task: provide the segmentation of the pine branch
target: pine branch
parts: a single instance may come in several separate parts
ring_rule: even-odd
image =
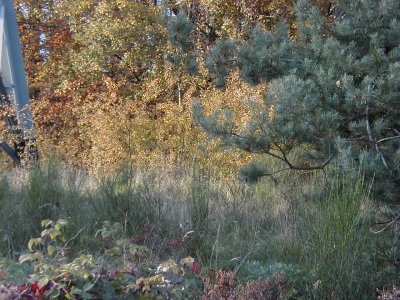
[[[293,170],[304,171],[323,170],[332,160],[335,156],[336,155],[331,155],[326,161],[319,165],[311,166],[298,166],[291,163],[287,157],[287,156],[283,149],[277,144],[275,144],[276,148],[277,146],[279,150],[282,154],[282,157],[275,155],[274,157],[280,158],[282,160],[289,166],[287,167]],[[272,153],[268,153],[268,154],[272,155]]]

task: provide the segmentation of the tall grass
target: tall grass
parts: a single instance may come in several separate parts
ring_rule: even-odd
[[[74,238],[69,245],[71,255],[83,251],[96,253],[101,250],[101,242],[96,235],[104,221],[117,222],[123,225],[124,234],[132,238],[138,235],[150,234],[145,228],[150,224],[157,232],[157,242],[152,243],[159,255],[195,255],[202,264],[215,269],[230,268],[237,271],[239,279],[245,280],[272,275],[280,270],[287,273],[298,297],[321,299],[371,299],[375,287],[392,279],[384,276],[376,256],[382,236],[371,233],[369,229],[375,213],[369,194],[369,187],[362,178],[339,173],[335,168],[326,178],[317,173],[297,175],[293,173],[280,173],[277,181],[268,179],[254,185],[248,185],[235,180],[221,181],[194,168],[172,172],[163,170],[145,171],[123,168],[111,176],[94,178],[83,173],[51,163],[41,169],[26,173],[21,171],[13,176],[4,174],[0,181],[0,251],[5,255],[12,256],[25,249],[27,241],[40,233],[39,223],[43,219],[66,219],[69,223],[68,235]],[[172,249],[169,241],[178,238],[184,240],[181,249]]]
[[[344,174],[341,176],[335,175],[331,177],[329,189],[324,197],[305,206],[303,210],[302,226],[299,230],[301,240],[304,244],[304,258],[301,260],[309,271],[315,274],[316,280],[312,294],[315,299],[369,299],[374,296],[372,287],[378,284],[379,267],[374,256],[379,241],[377,236],[370,231],[370,227],[373,220],[373,205],[369,197],[369,186],[364,183],[362,175],[354,179]]]

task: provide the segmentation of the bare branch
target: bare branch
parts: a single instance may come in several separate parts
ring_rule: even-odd
[[[313,166],[298,166],[292,165],[290,168],[294,170],[302,170],[306,171],[319,170],[324,170],[324,169],[332,160],[335,156],[336,155],[331,155],[326,161],[319,165]]]
[[[376,144],[377,144],[391,140],[396,139],[400,139],[400,135],[396,135],[398,136],[394,136],[381,139],[377,141],[376,140]]]
[[[290,170],[290,167],[286,167],[286,168],[281,169],[277,171],[270,173],[266,173],[261,176],[272,176],[281,172],[285,171]]]
[[[386,224],[386,226],[384,226],[381,230],[375,231],[371,229],[369,230],[373,233],[377,234],[381,233],[385,230],[390,226],[400,219],[400,214],[398,214],[396,218],[388,222],[382,223],[375,223],[378,224]]]
[[[366,138],[365,136],[357,138],[352,138],[346,139],[351,142],[356,141],[360,141],[370,143],[375,145],[376,144],[382,143],[388,141],[395,139],[400,139],[400,135],[395,135],[397,136],[394,136],[383,138],[375,142],[369,138]]]
[[[366,112],[366,126],[369,138],[369,139],[375,146],[377,153],[384,165],[386,169],[389,169],[385,159],[377,143],[374,138],[370,127],[369,116],[369,108],[367,105]]]
[[[331,155],[326,161],[319,165],[313,166],[297,166],[291,163],[287,157],[286,154],[283,149],[279,145],[275,143],[274,145],[277,147],[282,154],[282,157],[274,155],[270,152],[267,154],[269,154],[275,157],[279,158],[287,164],[290,169],[295,170],[304,171],[323,170],[331,161],[334,157],[336,155]]]

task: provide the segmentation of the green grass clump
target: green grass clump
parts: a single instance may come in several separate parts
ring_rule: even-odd
[[[373,220],[373,207],[369,197],[369,186],[365,184],[361,175],[355,180],[345,175],[340,176],[336,175],[330,181],[330,185],[326,195],[322,199],[314,201],[303,209],[302,226],[299,231],[303,244],[304,257],[300,261],[315,277],[314,287],[311,294],[316,299],[372,299],[375,291],[371,288],[379,283],[379,266],[375,257],[379,242],[378,237],[369,230]]]

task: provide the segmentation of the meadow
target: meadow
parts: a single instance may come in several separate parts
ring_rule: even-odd
[[[233,177],[223,178],[210,170],[204,171],[194,165],[185,169],[144,171],[123,167],[109,176],[94,176],[51,161],[35,171],[16,170],[2,174],[0,185],[0,249],[2,256],[1,270],[4,294],[14,295],[11,290],[27,297],[63,299],[190,299],[375,299],[380,295],[384,300],[383,290],[392,287],[398,280],[398,235],[396,223],[384,223],[394,218],[393,208],[374,199],[370,192],[371,183],[363,180],[362,172],[343,172],[333,165],[323,173],[307,173],[283,172],[254,184],[243,183]]]

